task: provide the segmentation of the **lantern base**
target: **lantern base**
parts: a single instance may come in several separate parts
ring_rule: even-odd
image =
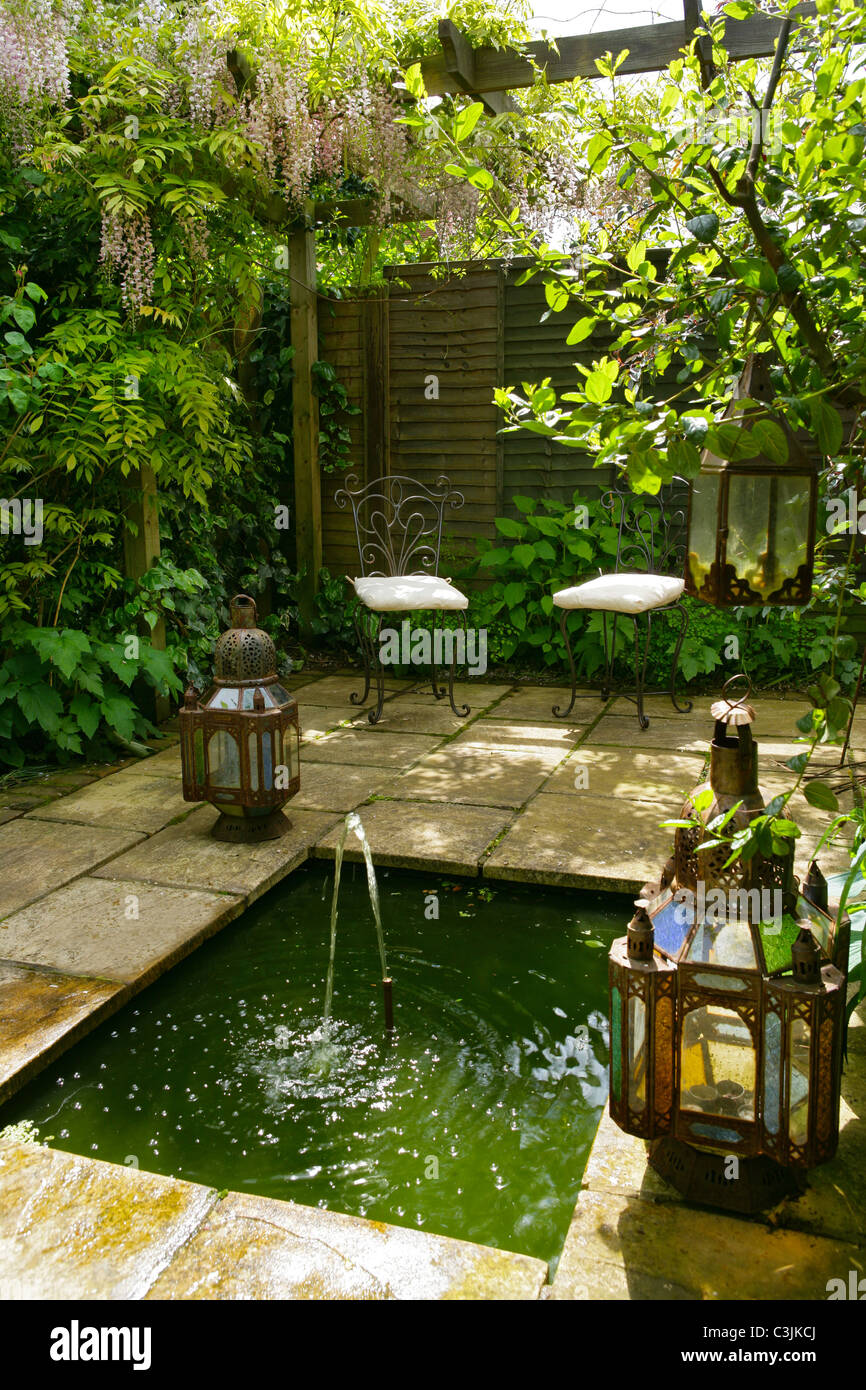
[[[211,837],[224,842],[247,843],[277,839],[288,833],[291,828],[291,823],[279,808],[264,816],[235,816],[221,812],[218,820],[211,833]]]
[[[745,1214],[759,1212],[775,1205],[784,1198],[799,1196],[805,1188],[804,1178],[795,1170],[784,1167],[766,1156],[741,1157],[733,1175],[731,1159],[737,1156],[698,1149],[671,1136],[666,1136],[650,1144],[649,1164],[666,1181],[676,1188],[687,1200]]]

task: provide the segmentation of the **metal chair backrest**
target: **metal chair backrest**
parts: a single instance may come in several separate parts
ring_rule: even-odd
[[[688,486],[684,479],[675,478],[671,484],[664,485],[658,495],[635,494],[625,484],[615,485],[602,495],[601,507],[610,514],[610,522],[617,534],[615,571],[637,571],[655,574],[680,574],[685,567],[687,496],[683,497],[682,489]]]
[[[361,567],[361,577],[391,577],[417,573],[438,575],[445,509],[457,510],[464,504],[464,495],[452,489],[448,478],[440,475],[432,488],[405,475],[391,475],[360,486],[357,475],[351,474],[346,477],[346,485],[335,493],[335,504],[342,509],[351,504]]]

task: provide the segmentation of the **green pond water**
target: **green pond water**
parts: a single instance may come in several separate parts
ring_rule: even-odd
[[[321,1027],[333,870],[318,864],[299,871],[74,1048],[0,1111],[0,1126],[27,1118],[59,1148],[223,1188],[292,1200],[554,1259],[558,1258],[608,1088],[607,950],[627,921],[628,903],[568,892],[446,881],[383,869],[378,872],[397,1026],[390,1041],[384,1033],[378,953],[363,866],[344,865],[338,928],[333,1024],[325,1037]]]

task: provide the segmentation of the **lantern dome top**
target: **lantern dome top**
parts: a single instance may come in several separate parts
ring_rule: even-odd
[[[214,661],[214,677],[217,684],[231,684],[242,685],[277,680],[275,647],[269,635],[256,626],[257,617],[255,601],[248,596],[241,594],[234,597],[230,605],[232,626],[220,636],[216,645]]]

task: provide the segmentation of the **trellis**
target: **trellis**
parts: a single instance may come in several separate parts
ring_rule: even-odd
[[[490,115],[520,110],[508,91],[532,86],[541,77],[550,84],[600,76],[598,60],[627,46],[628,52],[617,73],[636,74],[662,70],[695,41],[705,84],[712,74],[708,40],[696,35],[701,23],[700,0],[683,0],[683,19],[638,28],[559,38],[555,46],[545,41],[527,43],[521,50],[477,47],[447,18],[438,23],[442,53],[421,62],[421,72],[428,95],[465,94],[481,101]],[[299,211],[274,193],[258,201],[256,211],[263,221],[286,228],[288,240],[292,344],[294,348],[293,413],[295,527],[297,564],[301,574],[299,605],[302,627],[310,628],[322,559],[322,518],[318,439],[318,411],[311,369],[319,354],[316,272],[316,226],[335,221],[354,227],[370,226],[377,218],[372,202],[362,199],[308,203]],[[159,556],[156,486],[152,472],[139,478],[140,495],[130,512],[125,551],[127,574],[138,579]],[[727,19],[723,45],[731,61],[774,55],[783,20],[762,13],[740,20]],[[392,205],[389,222],[423,221],[433,209],[421,193],[406,187]],[[251,80],[246,64],[237,57],[232,69],[240,88]],[[817,13],[814,3],[798,4],[791,17],[795,21]],[[153,630],[154,645],[164,646],[164,631]]]

